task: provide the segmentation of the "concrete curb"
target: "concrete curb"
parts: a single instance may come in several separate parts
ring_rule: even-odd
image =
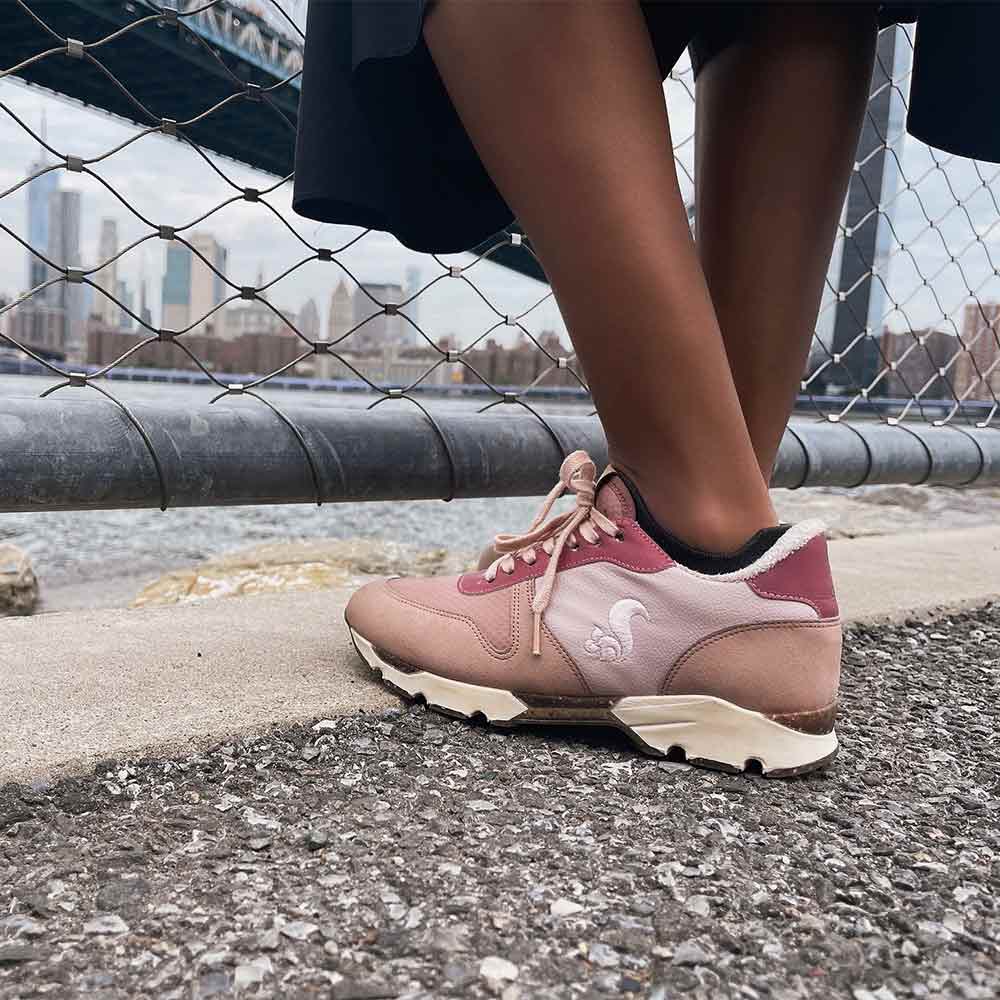
[[[49,779],[89,770],[99,760],[122,755],[187,752],[240,733],[266,730],[275,725],[387,708],[399,703],[358,661],[341,618],[351,591],[335,590],[235,598],[159,608],[74,612],[0,621],[5,721],[0,737],[0,781]],[[881,622],[980,604],[1000,597],[1000,526],[832,541],[831,552],[845,622]]]
[[[909,533],[830,541],[830,556],[844,622],[863,623],[897,622],[907,618],[977,606],[1000,597],[1000,525],[971,528]]]

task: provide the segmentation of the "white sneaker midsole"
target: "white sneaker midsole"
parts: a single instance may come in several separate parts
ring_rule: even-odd
[[[826,758],[837,750],[838,742],[834,730],[824,734],[805,733],[783,725],[759,712],[745,709],[717,697],[694,695],[625,696],[612,707],[612,714],[648,746],[665,753],[673,746],[683,747],[688,758],[702,758],[726,763],[741,768],[750,760],[758,760],[764,771],[796,769]]]
[[[528,710],[528,706],[509,691],[452,680],[426,671],[414,672],[405,672],[393,666],[379,656],[370,642],[353,629],[350,630],[359,651],[370,667],[381,673],[384,679],[411,696],[422,695],[429,704],[470,716],[478,712],[484,714],[489,721],[511,721]]]
[[[832,755],[839,747],[835,732],[812,734],[789,728],[761,714],[711,696],[683,695],[624,696],[610,708],[610,713],[646,747],[665,754],[675,747],[682,748],[688,758],[722,763],[741,769],[750,761],[759,761],[764,772],[805,768]],[[427,671],[404,672],[382,658],[365,637],[350,629],[361,656],[392,685],[412,696],[422,695],[430,705],[469,716],[479,713],[494,722],[509,722],[528,712],[530,707],[510,691],[453,680]],[[537,718],[523,721],[545,721]]]

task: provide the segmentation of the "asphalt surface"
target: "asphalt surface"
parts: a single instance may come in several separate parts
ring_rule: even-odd
[[[615,733],[530,729],[499,733],[409,707],[284,729],[187,757],[102,762],[90,777],[0,789],[0,997],[199,998],[231,996],[355,998],[404,997],[556,998],[614,996],[721,998],[994,998],[1000,993],[1000,603],[983,610],[894,626],[852,626],[847,637],[839,758],[823,773],[782,781],[725,775],[641,757]]]

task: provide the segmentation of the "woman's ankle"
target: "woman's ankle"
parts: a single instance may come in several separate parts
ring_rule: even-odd
[[[722,554],[738,552],[759,530],[778,526],[779,520],[770,500],[766,487],[750,483],[745,490],[735,491],[729,481],[722,488],[708,488],[692,483],[681,476],[651,477],[627,464],[612,460],[612,464],[626,475],[640,495],[648,512],[660,527],[686,545],[704,552]]]

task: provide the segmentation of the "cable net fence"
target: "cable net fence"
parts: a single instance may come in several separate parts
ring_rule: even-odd
[[[585,380],[548,286],[533,279],[541,273],[527,237],[512,226],[469,255],[408,255],[384,233],[310,224],[290,211],[295,119],[303,42],[304,0],[181,0],[176,7],[140,0],[11,1],[2,13],[8,58],[0,76],[4,130],[36,145],[38,155],[28,172],[0,190],[0,221],[9,257],[28,261],[23,289],[0,306],[0,373],[45,375],[44,395],[86,387],[120,407],[159,464],[149,436],[119,387],[126,381],[203,383],[212,400],[251,396],[295,432],[281,388],[350,393],[353,406],[405,399],[430,419],[437,397],[462,397],[481,412],[508,403],[545,421],[546,412],[592,412]],[[860,420],[996,427],[1000,422],[1000,272],[997,268],[1000,168],[934,151],[904,134],[914,27],[906,24],[881,33],[872,97],[796,410],[829,421]],[[686,56],[665,83],[679,177],[694,220],[694,83]],[[19,78],[114,112],[113,133],[102,146],[103,117],[74,104],[59,119],[80,123],[49,135],[10,97]],[[102,219],[93,260],[84,260],[80,193],[62,184],[78,178],[111,200],[132,237],[121,240],[116,219]],[[217,228],[238,209],[237,229],[272,259],[280,246],[281,263],[252,282],[239,273]],[[142,203],[141,183],[164,196],[177,183],[182,159],[206,173],[204,183],[185,183],[182,197]],[[315,295],[295,310],[275,304],[287,288],[301,295],[324,288],[329,302],[324,323]],[[162,265],[159,302],[149,303],[144,272],[153,246]],[[386,272],[366,280],[362,267],[391,257],[406,282]],[[120,277],[138,256],[144,264],[139,293]],[[255,173],[247,183],[245,163],[271,173]],[[154,211],[167,203],[174,214],[164,219]],[[449,308],[462,295],[463,311]]]
[[[905,125],[916,25],[903,24],[880,31],[871,91],[853,173],[835,241],[821,306],[795,410],[832,422],[877,419],[892,425],[907,419],[941,425],[997,427],[1000,386],[1000,270],[1000,229],[1000,167],[933,150],[906,133]],[[688,110],[688,127],[674,149],[678,172],[693,217],[695,211],[693,111]],[[676,66],[667,84],[669,107],[693,110],[695,90],[689,65]]]

